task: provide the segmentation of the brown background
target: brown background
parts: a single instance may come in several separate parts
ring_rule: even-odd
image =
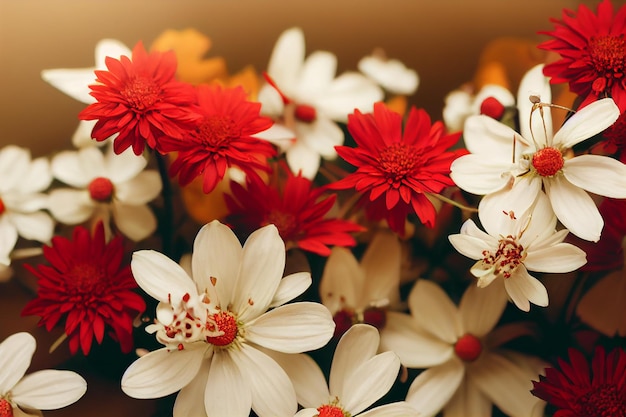
[[[440,119],[445,94],[472,78],[480,51],[488,41],[498,36],[512,36],[541,40],[536,31],[551,29],[549,17],[559,17],[563,7],[575,8],[578,2],[570,0],[440,0],[359,0],[276,1],[246,0],[221,1],[213,0],[89,0],[0,0],[0,145],[12,143],[28,147],[37,155],[70,146],[70,138],[76,126],[78,113],[84,106],[43,82],[38,75],[42,69],[57,68],[89,67],[94,65],[93,49],[97,41],[106,37],[116,38],[131,46],[142,39],[147,45],[166,28],[180,29],[193,27],[212,38],[214,46],[210,54],[225,56],[231,71],[236,71],[251,63],[259,70],[264,69],[275,41],[284,29],[297,25],[302,27],[306,35],[307,51],[326,49],[338,54],[340,70],[355,69],[359,59],[377,47],[383,48],[390,57],[397,58],[418,71],[422,82],[411,102],[427,109],[435,119]],[[45,413],[49,416],[149,416],[154,409],[154,402],[128,399],[118,388],[119,381],[112,381],[87,373],[89,389],[86,397],[66,410]],[[0,285],[0,341],[15,331],[26,330],[36,334],[40,347],[33,365],[34,369],[61,362],[66,354],[63,350],[51,357],[45,351],[55,337],[36,330],[36,318],[20,318],[18,313],[31,296],[13,282]]]

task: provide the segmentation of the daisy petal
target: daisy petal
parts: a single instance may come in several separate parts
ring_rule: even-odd
[[[197,290],[193,282],[182,267],[164,255],[158,252],[150,250],[143,250],[132,253],[131,269],[134,277],[138,285],[152,297],[159,301],[166,303],[177,302],[182,299],[185,294],[196,295]]]
[[[204,395],[204,404],[207,415],[213,417],[248,417],[252,406],[252,395],[248,381],[242,375],[233,358],[228,353],[220,352],[213,356]]]
[[[523,265],[529,270],[532,271],[552,273],[563,273],[573,271],[586,264],[586,253],[581,249],[573,245],[566,243],[561,243],[548,247],[544,247],[540,250],[534,251],[530,247]]]
[[[41,72],[42,79],[67,95],[78,101],[86,104],[90,104],[96,101],[90,94],[90,90],[88,86],[95,83],[96,76],[93,70],[85,69],[48,69]]]
[[[298,141],[292,146],[290,146],[286,152],[286,159],[290,169],[296,174],[300,173],[304,177],[308,179],[313,179],[319,170],[320,164],[320,155],[307,146],[302,141]]]
[[[548,144],[548,139],[543,132],[553,132],[551,113],[548,109],[542,109],[542,118],[539,110],[534,107],[534,103],[529,99],[532,95],[540,98],[541,102],[549,104],[552,100],[552,95],[549,80],[543,73],[544,64],[539,64],[527,71],[520,83],[517,96],[517,106],[519,111],[520,129],[521,135],[525,138],[529,138],[534,137],[535,141],[541,144]]]
[[[483,195],[495,192],[504,188],[510,181],[511,175],[511,171],[515,168],[514,165],[501,160],[486,159],[483,154],[468,154],[455,159],[452,163],[450,176],[458,187],[468,192],[478,195]]]
[[[278,287],[270,305],[270,308],[276,307],[284,304],[292,300],[300,295],[309,288],[312,282],[311,275],[309,272],[299,272],[283,277]]]
[[[576,112],[573,116],[568,119],[554,136],[553,141],[554,145],[559,145],[565,148],[570,148],[579,143],[603,131],[614,123],[620,115],[620,111],[612,98],[604,98],[596,101],[584,107]]]
[[[345,123],[348,115],[357,109],[363,112],[372,112],[374,103],[382,100],[384,95],[382,89],[366,77],[355,72],[347,72],[334,79],[326,91],[324,95],[316,100],[316,107],[327,117],[335,121]]]
[[[530,308],[529,302],[539,306],[546,307],[549,302],[548,294],[546,288],[535,278],[528,274],[524,265],[520,265],[512,276],[504,281],[505,288],[511,299],[520,310],[528,312]]]
[[[334,122],[324,117],[319,117],[312,123],[297,123],[298,140],[308,148],[326,159],[334,159],[337,155],[335,147],[343,144],[344,140],[344,134],[340,127]]]
[[[48,202],[50,211],[53,217],[63,224],[77,224],[86,221],[92,214],[94,210],[94,203],[90,198],[88,192],[82,190],[66,189],[60,188],[51,191]]]
[[[0,264],[10,265],[11,261],[9,257],[15,246],[18,239],[18,233],[16,228],[9,219],[8,216],[0,216]]]
[[[409,417],[411,416],[418,417],[419,415],[416,409],[406,402],[400,401],[376,407],[363,413],[359,414],[359,417]]]
[[[361,266],[368,276],[365,282],[364,294],[367,294],[368,300],[362,300],[363,304],[354,306],[360,307],[374,300],[386,300],[393,305],[399,298],[400,269],[402,261],[401,256],[402,249],[399,241],[397,237],[394,233],[381,232],[376,234],[370,243],[361,261]],[[347,276],[342,278],[346,280]]]
[[[148,203],[157,197],[161,191],[162,186],[159,174],[153,170],[139,172],[141,173],[129,180],[115,185],[115,198],[126,204],[133,205],[140,205]]]
[[[459,306],[459,313],[462,323],[462,327],[464,332],[470,333],[480,338],[490,332],[495,326],[499,320],[507,304],[507,297],[501,284],[494,283],[484,288],[479,288],[471,284],[462,297]]]
[[[425,280],[419,280],[415,285],[410,293],[408,301],[412,314],[422,328],[430,333],[440,340],[452,344],[456,342],[457,338],[457,309],[443,290],[435,283]]]
[[[134,241],[140,241],[148,237],[156,230],[157,226],[156,218],[151,209],[146,204],[138,205],[130,205],[115,201],[112,206],[113,218],[116,225],[122,234]]]
[[[50,410],[62,408],[75,402],[83,396],[87,388],[87,383],[83,378],[74,372],[70,371],[48,370],[42,370],[25,376],[11,391],[13,401],[25,408],[44,410]]]
[[[300,28],[294,27],[283,32],[277,41],[272,52],[268,65],[268,74],[277,82],[284,93],[288,95],[292,93],[298,76],[305,57],[305,41],[303,32]]]
[[[405,400],[412,405],[421,415],[432,416],[438,413],[456,392],[462,381],[465,372],[463,363],[457,357],[453,357],[441,365],[430,368],[420,374],[413,382],[410,387]]]
[[[41,242],[48,243],[52,237],[54,229],[54,222],[48,214],[43,212],[37,212],[28,214],[10,213],[10,219],[17,229],[19,235],[27,239],[34,240]]]
[[[301,69],[294,93],[296,99],[305,102],[312,97],[316,97],[323,91],[327,90],[335,75],[337,64],[337,59],[334,54],[326,51],[315,51],[307,57]]]
[[[0,374],[0,392],[4,393],[9,392],[24,375],[31,362],[32,356],[36,348],[36,342],[33,336],[25,332],[20,332],[7,337],[0,345],[0,368],[2,371]]]
[[[333,314],[342,309],[344,305],[355,307],[360,307],[356,304],[360,299],[361,293],[356,290],[364,287],[365,283],[365,275],[361,267],[350,250],[345,248],[336,246],[332,248],[331,253],[327,260],[321,280],[319,290],[321,299],[323,303]]]
[[[598,155],[581,155],[565,161],[563,169],[563,173],[566,179],[574,185],[590,192],[603,196],[614,198],[626,198],[626,165],[612,158]]]
[[[206,389],[209,371],[211,362],[208,360],[203,360],[197,375],[191,382],[181,389],[176,398],[173,410],[173,417],[188,417],[192,415],[199,417],[207,417],[206,411],[204,405],[204,394]]]
[[[463,136],[468,150],[473,154],[480,155],[483,157],[488,156],[490,160],[504,162],[513,160],[514,140],[516,154],[520,153],[526,146],[522,137],[511,128],[486,115],[475,115],[467,118],[464,127]]]
[[[444,408],[444,415],[447,417],[490,417],[492,414],[492,402],[473,384],[468,383],[465,378],[456,392]]]

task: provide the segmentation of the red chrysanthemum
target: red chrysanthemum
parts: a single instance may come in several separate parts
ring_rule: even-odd
[[[615,15],[610,0],[606,0],[598,5],[597,15],[584,5],[580,5],[577,12],[565,9],[562,15],[562,20],[551,19],[555,26],[553,31],[539,32],[554,38],[540,44],[539,48],[560,54],[561,60],[545,65],[544,74],[551,78],[552,83],[569,83],[570,89],[583,98],[581,107],[600,98],[611,96],[622,112],[626,110],[626,7],[622,7]]]
[[[357,243],[350,233],[363,231],[362,227],[350,221],[326,217],[336,201],[336,195],[324,196],[321,188],[312,189],[312,181],[299,175],[295,176],[287,170],[287,177],[278,185],[266,185],[260,178],[248,176],[245,187],[231,180],[232,195],[224,195],[230,214],[226,220],[236,230],[240,230],[247,234],[267,224],[274,224],[288,247],[296,247],[323,256],[330,255],[330,246],[353,246]]]
[[[540,382],[533,381],[534,388],[531,392],[538,397],[557,407],[554,417],[626,417],[626,351],[620,348],[615,349],[607,355],[603,347],[597,347],[590,368],[586,359],[582,353],[574,349],[569,350],[569,362],[559,359],[558,364],[561,369],[546,368],[546,376],[540,376]]]
[[[447,135],[441,122],[432,123],[425,110],[412,108],[402,133],[402,116],[390,110],[382,103],[375,103],[373,114],[363,114],[357,110],[348,117],[348,129],[357,144],[356,148],[344,146],[336,147],[338,154],[349,163],[357,167],[357,171],[329,186],[333,189],[343,189],[354,188],[358,191],[369,194],[366,209],[369,218],[373,220],[386,219],[391,229],[400,234],[404,234],[405,222],[408,214],[414,212],[427,227],[434,227],[436,211],[425,193],[439,193],[445,188],[455,184],[449,177],[452,160],[467,152],[465,150],[447,151],[460,138],[460,132]]]
[[[38,278],[39,288],[37,298],[29,302],[22,311],[22,315],[36,315],[41,317],[39,324],[50,331],[61,319],[65,318],[65,332],[68,336],[70,352],[74,355],[80,348],[85,355],[89,354],[94,336],[98,343],[102,342],[106,328],[112,330],[111,336],[119,342],[122,351],[126,353],[133,348],[133,340],[132,335],[134,318],[145,310],[145,303],[142,297],[133,291],[137,286],[131,272],[130,265],[121,264],[124,253],[122,239],[119,235],[106,244],[103,224],[99,222],[92,237],[87,229],[81,226],[76,227],[73,232],[72,240],[58,236],[52,238],[52,246],[43,246],[44,256],[51,265],[40,265],[36,268],[29,265],[24,266]]]
[[[257,170],[271,172],[267,159],[275,155],[276,151],[269,143],[253,136],[271,127],[272,123],[271,119],[260,116],[260,103],[247,101],[246,93],[241,87],[228,89],[215,85],[211,86],[201,85],[197,89],[201,118],[183,140],[166,139],[162,143],[164,152],[177,152],[177,158],[170,167],[170,173],[173,177],[178,174],[180,185],[187,185],[195,178],[203,174],[203,192],[208,193],[214,189],[218,182],[222,180],[228,167],[236,166],[248,175],[258,175]]]
[[[599,143],[599,145],[595,150],[603,154],[613,155],[618,158],[621,162],[626,163],[626,110],[620,116],[614,124],[607,129],[603,134],[605,140]]]
[[[97,84],[91,85],[91,94],[97,101],[80,112],[79,120],[97,120],[91,136],[100,142],[118,133],[114,141],[114,150],[118,154],[132,146],[134,153],[139,156],[143,151],[145,144],[154,149],[158,149],[158,142],[162,136],[180,139],[199,117],[195,109],[195,93],[192,86],[175,80],[176,66],[176,57],[174,52],[147,52],[140,41],[132,50],[132,60],[123,55],[119,60],[109,57],[104,60],[109,71],[95,70]]]

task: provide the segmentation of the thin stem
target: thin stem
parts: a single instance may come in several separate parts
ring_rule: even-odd
[[[165,255],[171,258],[174,258],[173,247],[174,223],[173,194],[170,179],[168,173],[165,157],[158,152],[154,152],[157,161],[158,169],[162,184],[162,189],[161,194],[163,198],[163,211],[161,214],[159,221],[159,228],[162,240],[162,250]]]
[[[428,193],[428,195],[438,199],[443,202],[447,203],[451,205],[459,208],[465,211],[467,211],[477,213],[479,209],[472,207],[466,206],[451,199],[440,194]]]

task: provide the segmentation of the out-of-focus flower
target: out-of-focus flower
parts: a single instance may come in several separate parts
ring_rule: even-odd
[[[268,64],[267,77],[269,82],[261,88],[258,98],[263,105],[262,113],[281,121],[265,136],[284,151],[290,168],[295,173],[301,172],[304,177],[311,179],[317,174],[320,164],[320,157],[329,160],[336,158],[335,146],[343,144],[344,138],[343,130],[334,122],[346,122],[349,113],[357,109],[369,112],[375,102],[382,100],[383,92],[375,83],[361,74],[354,72],[347,72],[335,78],[337,59],[332,53],[324,51],[316,51],[305,59],[305,43],[303,31],[296,27],[283,32],[277,41]]]
[[[124,55],[128,56],[132,53],[124,44],[117,40],[111,39],[103,39],[96,44],[95,53],[95,66],[88,68],[68,69],[64,68],[58,69],[48,69],[41,72],[42,79],[72,98],[86,104],[96,103],[96,99],[91,95],[89,86],[97,81],[94,71],[99,70],[106,70],[105,57],[111,57],[117,59]],[[81,148],[87,146],[91,146],[95,144],[104,143],[92,140],[91,133],[97,121],[79,121],[79,125],[72,138],[72,142],[75,147]]]
[[[48,159],[42,158],[31,159],[30,150],[11,145],[0,149],[0,214],[0,264],[7,266],[11,264],[10,255],[15,247],[19,236],[28,239],[46,243],[51,239],[54,227],[54,220],[42,209],[47,208],[48,196],[41,192],[46,191],[52,180]]]
[[[285,246],[275,226],[268,225],[251,234],[243,248],[234,234],[228,227],[214,221],[203,227],[195,239],[191,263],[192,279],[180,265],[156,251],[136,251],[130,266],[140,287],[161,303],[157,308],[157,322],[148,328],[165,347],[141,357],[129,367],[122,378],[122,390],[134,398],[154,398],[168,395],[180,390],[173,411],[173,416],[206,415],[248,416],[251,408],[258,416],[293,416],[297,408],[296,394],[288,376],[276,362],[261,351],[258,347],[286,353],[298,353],[323,347],[332,336],[334,325],[327,309],[320,304],[309,302],[286,303],[302,293],[311,283],[310,273],[296,273],[281,279],[285,265]]]
[[[451,176],[455,183],[464,190],[479,195],[487,194],[484,199],[494,199],[493,206],[500,206],[502,210],[522,213],[526,211],[543,187],[557,217],[570,232],[585,240],[598,241],[603,225],[603,221],[594,202],[586,191],[613,198],[626,198],[626,165],[609,157],[591,154],[574,156],[570,148],[609,127],[619,117],[619,110],[612,99],[606,98],[597,101],[579,110],[563,124],[563,126],[553,135],[550,111],[541,103],[532,103],[528,100],[518,100],[521,135],[509,127],[489,117],[483,116],[469,117],[465,125],[464,136],[467,147],[471,154],[460,157],[452,163]],[[527,73],[528,86],[534,85],[541,94],[541,99],[550,98],[549,87],[539,65]]]
[[[442,122],[431,123],[430,118],[424,110],[411,109],[403,132],[402,125],[402,116],[390,110],[382,103],[376,103],[373,113],[364,114],[357,110],[349,116],[348,128],[356,143],[356,148],[344,146],[337,147],[337,153],[349,163],[357,167],[357,171],[328,186],[332,189],[353,189],[364,194],[361,200],[364,204],[369,218],[375,220],[385,219],[392,230],[403,235],[408,214],[415,213],[423,224],[430,228],[434,226],[436,211],[427,194],[437,194],[447,187],[455,185],[449,176],[451,162],[464,153],[464,150],[447,151],[458,141],[460,133],[446,135]]]
[[[95,70],[96,84],[90,85],[91,94],[97,100],[79,113],[80,120],[97,120],[92,133],[94,139],[102,141],[117,133],[114,143],[114,151],[118,154],[131,147],[136,155],[141,155],[146,145],[153,149],[158,149],[158,141],[163,137],[167,138],[182,139],[186,132],[200,117],[194,109],[195,93],[190,85],[175,80],[176,66],[176,55],[171,51],[163,53],[157,52],[147,52],[140,41],[133,49],[131,58],[125,55],[117,59],[110,57],[105,57],[105,63],[108,70]]]
[[[474,95],[464,89],[455,90],[448,94],[445,99],[445,105],[442,113],[444,122],[448,130],[453,131],[458,131],[463,130],[465,120],[470,116],[482,114],[500,120],[504,113],[506,108],[515,105],[515,99],[509,90],[502,86],[495,84],[488,84],[484,86]]]
[[[278,169],[269,184],[265,184],[260,178],[248,176],[244,186],[234,181],[230,183],[231,195],[224,195],[230,213],[225,220],[237,231],[243,231],[246,235],[259,228],[268,224],[274,224],[288,248],[295,247],[323,256],[328,256],[331,252],[330,246],[353,246],[357,243],[350,233],[355,233],[364,230],[360,225],[346,220],[327,217],[335,202],[336,194],[324,195],[324,189],[314,188],[310,180],[299,175],[294,175],[286,168],[286,178],[279,178],[283,170]]]
[[[225,89],[219,86],[208,86],[202,85],[197,88],[198,96],[199,112],[202,116],[192,130],[188,132],[184,140],[172,139],[162,139],[160,148],[165,152],[177,152],[177,159],[171,164],[170,171],[171,176],[178,175],[181,185],[186,185],[199,176],[203,176],[203,192],[210,193],[224,177],[228,167],[236,167],[249,176],[258,176],[257,171],[271,171],[266,159],[275,155],[275,150],[269,143],[254,136],[272,127],[272,120],[259,115],[261,104],[247,101],[245,92],[241,88]]]
[[[49,206],[52,215],[61,222],[67,224],[76,224],[91,220],[95,222],[102,220],[109,236],[110,214],[120,232],[134,241],[139,241],[151,235],[156,229],[156,218],[147,204],[160,193],[162,185],[158,173],[153,170],[144,170],[148,160],[133,154],[132,150],[128,150],[118,155],[114,154],[113,147],[109,146],[105,155],[97,148],[86,148],[75,151],[62,151],[52,159],[52,171],[55,177],[76,189],[62,188],[55,189],[50,193]]]
[[[72,240],[59,236],[52,238],[52,246],[45,246],[43,252],[50,265],[24,266],[38,278],[37,298],[29,302],[22,311],[22,315],[36,315],[41,317],[39,324],[50,331],[64,318],[64,331],[69,339],[70,353],[75,354],[80,348],[85,355],[89,353],[94,337],[98,343],[102,342],[106,330],[112,330],[111,335],[120,345],[122,352],[129,353],[133,346],[133,320],[145,310],[145,303],[142,297],[133,291],[137,286],[132,276],[129,265],[121,263],[124,253],[122,237],[118,236],[106,244],[103,225],[100,223],[96,228],[92,237],[88,230],[80,226],[73,229]]]
[[[532,374],[536,376],[534,369],[535,359],[519,354],[515,355],[518,361],[529,362],[523,365],[508,358],[507,351],[498,349],[490,345],[490,337],[507,303],[507,299],[502,286],[492,285],[482,289],[472,285],[465,292],[458,308],[452,302],[441,288],[432,282],[419,279],[408,298],[411,315],[389,312],[386,326],[381,332],[381,349],[397,353],[403,365],[410,368],[429,368],[418,375],[409,388],[406,400],[424,416],[436,415],[443,408],[443,416],[476,416],[489,415],[492,402],[508,416],[519,416],[530,415],[536,403],[530,394]]]
[[[558,409],[554,415],[565,417],[619,417],[626,416],[626,351],[622,348],[616,348],[607,354],[604,348],[600,346],[595,349],[591,366],[583,354],[575,349],[571,348],[568,353],[569,363],[562,359],[558,359],[558,368],[547,368],[544,376],[539,376],[539,381],[533,381],[533,395],[546,401]]]
[[[365,413],[361,413],[386,394],[394,384],[400,368],[400,362],[397,356],[392,352],[377,353],[379,342],[379,334],[374,327],[363,324],[356,324],[343,335],[336,348],[331,367],[328,385],[321,369],[310,356],[304,354],[292,355],[281,355],[276,358],[293,381],[299,403],[305,408],[299,411],[295,417],[313,417],[374,416],[403,417],[418,416],[418,412],[405,402],[394,402],[373,408]]]
[[[553,19],[555,27],[552,31],[539,32],[553,38],[540,44],[539,48],[559,54],[561,59],[546,65],[544,69],[545,76],[551,77],[551,83],[568,83],[571,90],[583,98],[580,107],[584,107],[591,102],[609,96],[613,98],[622,112],[626,110],[626,79],[623,74],[626,69],[626,8],[622,7],[615,14],[611,0],[605,0],[599,4],[595,15],[584,3],[580,5],[577,12],[564,8],[561,20]]]
[[[419,86],[419,78],[416,71],[408,68],[400,61],[395,59],[388,59],[380,54],[375,53],[362,58],[358,63],[358,69],[368,77],[377,83],[385,90],[392,94],[405,95],[413,95]]]
[[[512,212],[504,212],[498,208],[481,203],[479,207],[479,219],[487,233],[481,231],[471,219],[464,223],[459,234],[449,236],[450,243],[462,254],[472,259],[478,260],[470,270],[472,274],[478,278],[477,285],[482,288],[490,284],[498,278],[502,278],[502,283],[498,282],[494,285],[504,285],[507,293],[518,308],[529,312],[530,303],[541,306],[548,306],[548,294],[541,282],[527,272],[530,271],[553,273],[572,272],[586,263],[585,252],[572,244],[562,242],[568,234],[567,229],[556,231],[557,219],[551,209],[549,199],[541,192],[533,206],[525,213],[520,215]]]
[[[598,146],[593,148],[593,150],[604,154],[615,155],[621,162],[626,163],[626,110],[620,116],[615,123],[606,130],[603,134],[605,139],[598,144]]]
[[[41,416],[40,410],[53,410],[65,407],[78,401],[84,394],[87,388],[87,383],[81,376],[72,371],[46,369],[25,375],[30,363],[36,347],[36,339],[28,333],[22,332],[11,335],[0,344],[0,415],[10,417],[32,417]]]
[[[369,244],[359,263],[350,250],[344,248],[334,247],[326,263],[320,283],[319,291],[322,303],[330,310],[336,325],[335,336],[338,340],[354,323],[367,323],[381,330],[386,324],[386,310],[397,308],[400,302],[399,284],[400,286],[402,248],[396,235],[387,230],[376,233]]]

